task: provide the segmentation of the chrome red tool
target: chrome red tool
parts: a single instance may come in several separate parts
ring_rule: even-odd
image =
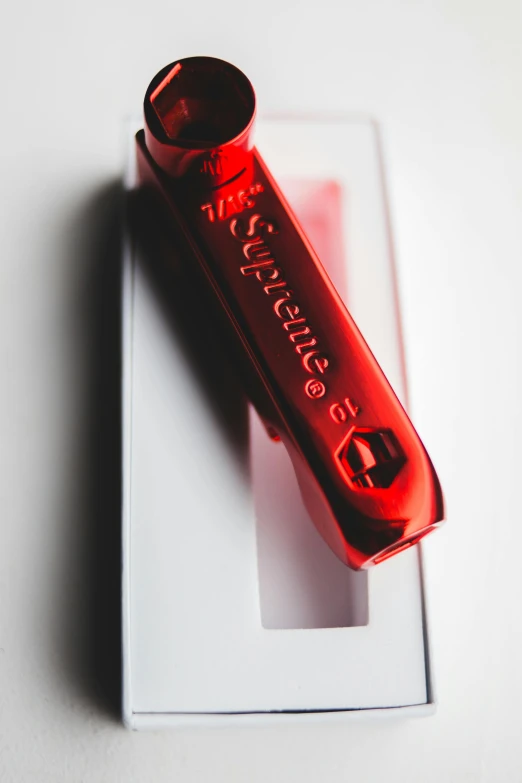
[[[144,97],[145,129],[137,134],[138,175],[140,187],[159,193],[195,264],[199,265],[240,341],[256,407],[274,437],[279,437],[289,451],[307,509],[321,534],[340,559],[356,570],[368,567],[413,544],[437,526],[443,518],[442,493],[433,466],[417,434],[252,141],[256,100],[250,81],[236,67],[214,58],[194,57],[167,65],[152,81]]]

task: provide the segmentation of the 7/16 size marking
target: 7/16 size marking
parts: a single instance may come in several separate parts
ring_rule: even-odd
[[[229,196],[225,199],[218,199],[216,203],[209,202],[202,205],[201,209],[207,216],[211,224],[217,220],[221,221],[234,214],[240,213],[245,209],[251,208],[256,205],[254,197],[259,193],[263,192],[264,189],[262,183],[255,183],[247,189],[243,189]]]

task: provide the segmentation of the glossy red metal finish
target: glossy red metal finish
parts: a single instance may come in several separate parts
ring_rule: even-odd
[[[433,466],[415,430],[347,310],[259,153],[252,146],[252,130],[255,112],[255,95],[246,77],[233,66],[212,58],[192,58],[168,65],[152,82],[145,97],[145,130],[137,135],[139,183],[159,193],[189,246],[194,262],[199,264],[240,340],[256,385],[255,402],[270,431],[278,435],[290,453],[306,506],[318,530],[339,558],[355,569],[368,567],[413,544],[437,526],[443,518],[442,492]]]

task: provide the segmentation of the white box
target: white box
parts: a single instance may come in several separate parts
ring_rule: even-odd
[[[234,424],[244,413],[240,396],[230,401],[231,380],[206,370],[187,346],[179,323],[173,325],[151,281],[143,254],[135,247],[129,227],[124,260],[123,283],[123,712],[128,727],[337,719],[382,715],[426,715],[434,710],[420,546],[411,548],[365,573],[354,573],[337,561],[316,532],[302,504],[291,465],[283,446],[269,440],[254,411],[248,410],[249,436]],[[256,144],[278,180],[292,180],[289,197],[306,220],[329,220],[321,211],[323,184],[340,189],[339,216],[344,264],[333,266],[335,251],[322,259],[398,395],[404,400],[405,386],[393,261],[377,127],[370,120],[306,121],[282,119],[259,121]],[[133,186],[133,141],[131,137],[128,185]]]

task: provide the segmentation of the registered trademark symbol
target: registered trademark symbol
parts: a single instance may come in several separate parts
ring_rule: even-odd
[[[313,399],[317,399],[323,397],[326,392],[326,388],[323,382],[317,379],[312,379],[307,382],[305,386],[305,390],[308,396]]]

